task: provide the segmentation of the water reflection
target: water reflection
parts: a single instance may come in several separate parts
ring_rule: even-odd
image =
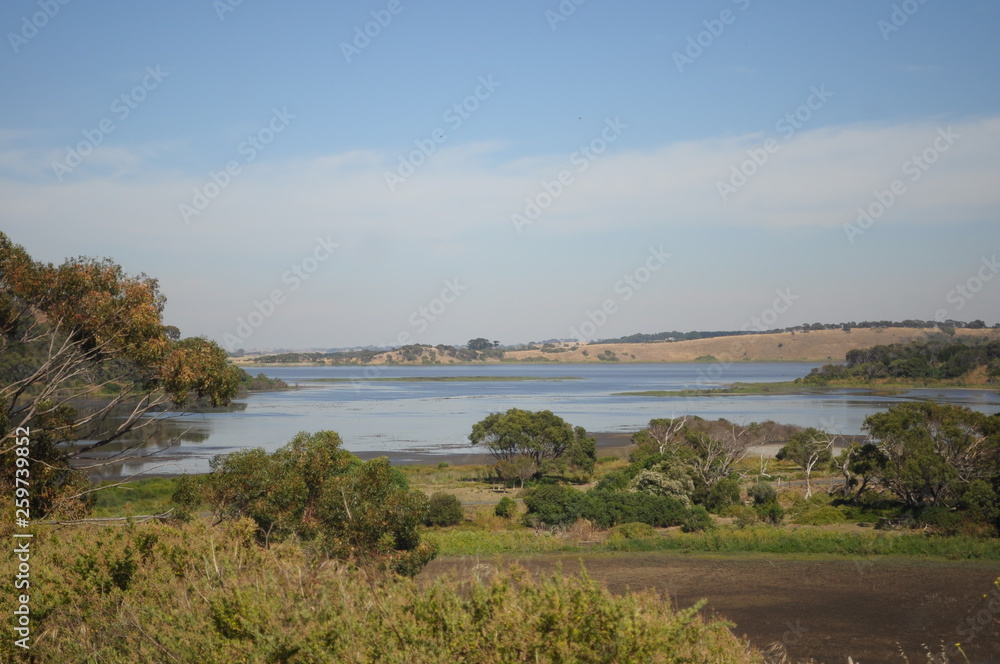
[[[192,447],[208,441],[211,435],[211,426],[197,420],[198,414],[213,413],[235,413],[247,409],[247,402],[237,402],[228,407],[195,409],[183,414],[158,412],[152,413],[137,427],[113,441],[93,450],[86,452],[75,458],[74,466],[87,470],[93,480],[112,479],[141,472],[154,472],[175,473],[178,462],[190,454]],[[84,448],[115,429],[131,413],[131,408],[122,406],[113,410],[90,437],[68,447],[72,450]],[[80,413],[84,415],[93,410],[81,406]]]

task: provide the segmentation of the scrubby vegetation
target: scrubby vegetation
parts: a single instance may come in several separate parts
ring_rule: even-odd
[[[464,511],[458,498],[452,494],[441,492],[435,492],[429,499],[424,523],[429,526],[454,526],[464,519]]]
[[[237,367],[239,374],[239,386],[242,391],[266,391],[287,389],[288,385],[283,380],[276,378],[270,378],[261,372],[257,376],[253,376],[244,370]]]
[[[989,340],[980,338],[956,339],[943,334],[930,340],[899,344],[883,345],[849,351],[846,356],[846,364],[830,364],[814,370],[799,381],[808,385],[827,385],[831,383],[857,381],[922,381],[963,380],[976,383],[1000,381],[1000,340]]]
[[[458,583],[444,579],[424,586],[400,577],[381,577],[318,560],[308,546],[292,540],[265,550],[255,542],[256,523],[245,519],[232,521],[221,531],[198,520],[188,524],[143,524],[114,528],[83,527],[40,535],[34,542],[32,602],[34,629],[44,636],[30,650],[33,663],[99,662],[114,664],[141,662],[268,663],[371,662],[442,663],[549,662],[760,662],[764,659],[731,634],[724,623],[703,621],[694,607],[676,612],[667,600],[653,593],[613,596],[586,577],[564,576],[536,580],[517,570],[480,582]],[[0,641],[0,660],[15,661],[20,654],[10,638]],[[16,558],[4,556],[0,573],[12,579]],[[12,592],[3,594],[3,610],[10,616]]]
[[[364,462],[341,448],[341,438],[332,430],[313,434],[301,433],[271,456],[258,448],[224,455],[212,461],[213,472],[203,478],[203,494],[220,520],[250,519],[255,526],[255,538],[263,544],[294,537],[313,543],[318,551],[341,560],[395,570],[401,574],[412,575],[436,555],[433,547],[421,542],[416,527],[428,517],[428,499],[422,492],[410,490],[405,476],[382,458]]]
[[[393,348],[369,348],[354,350],[327,352],[287,352],[253,357],[253,362],[259,364],[298,364],[302,363],[340,365],[368,364],[378,360],[384,360],[387,364],[404,363],[435,364],[465,362],[478,362],[490,360],[503,360],[505,352],[496,341],[491,342],[482,337],[471,340],[464,346],[417,344],[408,344]],[[245,356],[241,350],[232,355],[239,358]]]
[[[30,440],[32,490],[25,506],[33,519],[49,516],[84,517],[94,505],[89,478],[72,464],[75,459],[104,450],[130,432],[151,431],[164,413],[200,399],[213,406],[227,404],[236,394],[240,376],[217,344],[201,337],[181,338],[179,329],[162,323],[165,301],[156,281],[143,274],[130,275],[110,259],[74,258],[57,265],[37,261],[0,231],[0,451],[0,494],[14,496],[16,472],[26,470],[17,464],[15,439]],[[132,450],[125,449],[118,457],[126,460]]]

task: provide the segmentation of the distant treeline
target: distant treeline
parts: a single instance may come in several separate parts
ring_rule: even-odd
[[[375,358],[388,353],[398,354],[398,361],[407,362],[419,362],[425,364],[441,363],[442,361],[465,362],[503,357],[504,353],[502,349],[494,347],[475,349],[467,347],[440,344],[433,346],[426,344],[411,344],[393,349],[367,349],[351,351],[341,351],[325,353],[319,352],[291,352],[255,357],[254,362],[259,364],[308,363],[363,364],[372,362]],[[392,363],[397,359],[389,358],[388,363]],[[241,356],[242,352],[233,355]]]
[[[839,323],[815,323],[783,328],[764,330],[716,331],[702,331],[682,332],[674,331],[649,334],[640,333],[611,339],[601,339],[589,343],[593,344],[666,342],[754,334],[769,334],[789,332],[807,332],[815,330],[830,330],[841,329],[848,332],[852,329],[889,328],[914,328],[923,329],[938,328],[945,333],[951,333],[956,329],[984,329],[988,327],[984,321],[980,320],[969,322],[950,320],[942,321],[909,319],[901,321],[870,321]],[[1000,328],[1000,324],[996,324],[992,328]]]
[[[1000,340],[988,340],[976,338],[960,340],[941,334],[924,341],[919,341],[902,344],[880,345],[868,348],[851,350],[846,355],[846,364],[840,365],[829,364],[813,370],[800,381],[811,384],[824,384],[832,380],[921,379],[939,380],[963,378],[985,366],[987,378],[992,382],[1000,380]]]
[[[652,334],[639,333],[612,339],[601,339],[590,342],[590,345],[616,343],[647,343],[668,341],[676,341],[742,335],[759,333],[750,331],[700,331],[684,332],[672,331]]]

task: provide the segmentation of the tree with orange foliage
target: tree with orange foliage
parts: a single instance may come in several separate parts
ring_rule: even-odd
[[[215,343],[203,338],[181,339],[161,321],[165,298],[159,293],[157,281],[142,274],[132,277],[110,259],[73,258],[57,266],[33,260],[25,250],[0,231],[0,486],[6,496],[12,495],[16,472],[15,439],[30,431],[31,517],[85,514],[93,490],[76,460],[107,447],[131,432],[153,431],[164,415],[198,397],[216,405],[227,404],[236,393],[240,372],[228,363],[225,352]],[[140,453],[141,439],[116,454],[117,460]]]

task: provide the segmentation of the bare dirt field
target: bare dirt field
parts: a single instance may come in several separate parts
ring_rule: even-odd
[[[891,662],[916,662],[928,661],[926,646],[939,655],[944,647],[960,643],[971,664],[1000,663],[1000,590],[993,584],[1000,574],[1000,565],[899,559],[870,559],[798,558],[756,554],[714,557],[667,552],[646,553],[556,554],[480,558],[456,557],[435,559],[419,578],[429,580],[446,573],[460,579],[517,563],[535,574],[578,573],[583,564],[589,575],[614,591],[653,589],[670,597],[681,609],[706,598],[705,613],[736,623],[735,633],[746,636],[754,646],[766,650],[780,643],[792,661],[846,662],[849,655],[856,664]],[[963,655],[951,649],[949,662],[965,662]]]

